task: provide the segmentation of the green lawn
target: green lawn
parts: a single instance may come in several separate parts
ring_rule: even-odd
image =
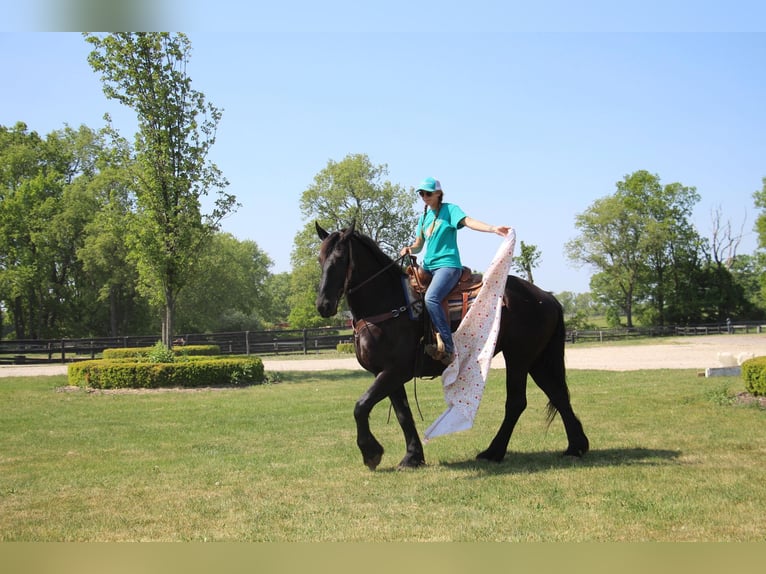
[[[566,443],[560,419],[547,430],[544,423],[545,396],[530,382],[530,405],[520,421],[503,464],[479,463],[473,457],[487,446],[500,422],[504,395],[502,371],[493,371],[473,430],[434,439],[425,446],[428,467],[414,471],[395,471],[405,446],[394,416],[389,423],[387,402],[374,409],[370,424],[387,452],[377,472],[365,468],[355,444],[353,404],[370,382],[370,376],[356,372],[280,373],[279,383],[241,389],[109,394],[62,390],[66,377],[0,379],[0,541],[646,541],[763,541],[766,537],[765,410],[732,404],[731,395],[744,389],[740,378],[701,378],[691,371],[598,372],[573,370],[568,377],[574,406],[589,436],[592,450],[582,461],[560,457]],[[417,382],[421,432],[445,409],[439,380]],[[407,387],[417,415],[411,382]]]

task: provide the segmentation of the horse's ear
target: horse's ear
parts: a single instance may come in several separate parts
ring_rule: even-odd
[[[348,237],[352,235],[354,233],[355,227],[355,223],[356,223],[355,219],[352,219],[350,226],[344,231],[344,237]]]
[[[318,236],[320,240],[324,240],[329,234],[326,230],[324,230],[319,224],[316,220],[315,225]]]

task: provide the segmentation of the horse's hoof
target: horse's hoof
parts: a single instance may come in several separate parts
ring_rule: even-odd
[[[587,450],[577,449],[569,449],[563,453],[563,456],[568,457],[577,458],[581,458],[586,454]]]
[[[403,470],[414,469],[419,468],[426,465],[425,460],[423,459],[408,459],[406,458],[401,461],[397,467],[397,470]]]
[[[371,470],[375,470],[382,460],[382,453],[364,461],[366,466]]]
[[[578,441],[574,444],[570,444],[567,450],[562,454],[565,456],[569,456],[573,457],[582,458],[589,450],[589,444],[586,438],[584,441]]]
[[[478,454],[476,457],[477,460],[487,460],[487,461],[499,463],[503,461],[505,454],[500,455],[496,455],[492,454],[488,449]]]

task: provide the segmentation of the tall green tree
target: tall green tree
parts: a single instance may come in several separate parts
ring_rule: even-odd
[[[319,269],[316,263],[319,243],[315,230],[315,222],[319,222],[326,230],[346,229],[353,221],[357,230],[375,240],[383,250],[393,257],[397,256],[399,249],[411,241],[417,219],[414,209],[417,197],[413,192],[385,179],[388,174],[387,165],[374,165],[366,154],[350,154],[340,161],[329,160],[324,169],[316,175],[312,184],[303,192],[300,202],[301,213],[306,223],[303,229],[296,235],[292,255],[291,309],[290,322],[295,327],[317,326],[327,322],[316,313],[315,303],[319,280]]]
[[[755,229],[758,235],[758,244],[760,249],[759,258],[764,267],[766,267],[766,176],[762,180],[762,188],[754,193],[753,197],[755,204],[761,211],[757,217],[755,225]],[[766,274],[763,274],[760,281],[761,285],[761,293],[762,305],[766,307]]]
[[[639,276],[641,269],[641,262],[638,256],[638,246],[640,235],[633,229],[634,225],[631,214],[624,210],[619,198],[612,196],[597,199],[585,212],[576,216],[575,225],[581,234],[566,245],[569,258],[577,263],[588,264],[597,271],[591,278],[590,290],[610,308],[616,306],[628,317],[628,324],[632,326],[632,317],[633,305],[639,285]]]
[[[758,235],[758,243],[760,248],[766,249],[766,177],[762,177],[762,188],[753,193],[753,197],[755,205],[758,208],[762,210],[757,217],[755,225],[755,229]]]
[[[215,141],[221,111],[207,101],[203,93],[193,89],[187,72],[192,44],[184,34],[154,33],[116,33],[104,36],[85,34],[85,40],[94,47],[87,59],[94,71],[100,74],[105,96],[118,101],[136,112],[138,127],[134,145],[133,177],[136,206],[133,234],[140,272],[144,275],[144,283],[159,290],[163,304],[163,342],[170,348],[173,340],[175,307],[180,293],[195,272],[196,256],[219,228],[221,219],[236,208],[236,198],[224,191],[228,183],[216,165],[208,160],[208,154]],[[210,213],[202,213],[201,199],[212,191],[216,194]]]
[[[673,271],[696,260],[700,239],[689,220],[693,206],[699,199],[695,189],[676,183],[662,186],[658,176],[640,169],[617,183],[615,194],[597,200],[584,212],[576,216],[575,225],[581,234],[565,245],[569,258],[578,263],[591,265],[596,271],[591,281],[591,288],[595,295],[611,309],[612,317],[617,310],[624,313],[628,327],[633,327],[634,305],[647,300],[652,308],[652,320],[663,324],[670,292],[678,294],[678,276],[673,276]]]
[[[147,334],[152,332],[151,308],[149,301],[138,291],[139,273],[127,240],[130,234],[133,211],[133,199],[130,175],[131,170],[120,163],[129,155],[125,149],[119,150],[110,149],[97,174],[88,184],[97,206],[93,217],[86,226],[83,242],[77,253],[78,259],[82,262],[86,280],[97,292],[98,305],[94,305],[92,332],[112,336],[135,334]]]
[[[77,335],[87,331],[87,318],[95,302],[95,291],[89,287],[77,253],[83,242],[86,228],[97,207],[88,184],[94,178],[103,143],[99,135],[84,126],[77,130],[68,127],[50,134],[44,140],[35,132],[29,132],[25,124],[19,123],[11,129],[0,127],[0,267],[0,298],[12,321],[16,338],[34,338]]]

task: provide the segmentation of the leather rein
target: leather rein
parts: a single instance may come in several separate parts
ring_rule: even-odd
[[[400,307],[380,314],[369,317],[359,319],[354,321],[354,332],[358,331],[357,325],[363,326],[364,322],[374,324],[390,319],[399,317],[407,311],[411,307],[414,302]],[[392,267],[403,261],[407,254],[405,254],[392,261],[354,287],[346,288],[346,296],[350,295],[369,283]],[[353,258],[349,257],[349,267],[347,273],[347,283],[350,278],[353,265]]]

